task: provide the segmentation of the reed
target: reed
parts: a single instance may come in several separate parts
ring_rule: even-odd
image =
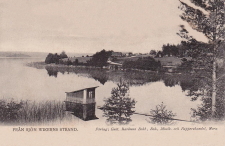
[[[26,101],[22,100],[20,101],[16,101],[12,99],[8,100],[9,99],[1,99],[0,102],[0,122],[3,123],[7,124],[14,123],[18,124],[37,123],[52,122],[57,120],[61,121],[68,117],[69,113],[65,112],[65,106],[63,102],[61,101],[54,101],[56,100],[50,101],[43,101],[39,102],[33,101]]]

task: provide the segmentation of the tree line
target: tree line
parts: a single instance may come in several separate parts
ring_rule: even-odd
[[[207,44],[209,43],[199,42],[196,41],[196,42],[184,40],[185,41],[182,41],[178,44],[177,45],[171,44],[164,44],[162,47],[162,51],[151,50],[149,54],[152,55],[154,55],[156,57],[171,56],[175,56],[180,58],[185,57],[192,57],[196,55],[198,53],[193,51],[199,51],[200,49],[207,48],[211,45]]]
[[[91,56],[90,60],[87,61],[87,63],[78,62],[80,61],[77,59],[74,60],[76,61],[71,61],[68,57],[64,51],[59,55],[56,52],[55,54],[49,53],[45,60],[45,63],[48,64],[53,63],[58,64],[71,65],[78,66],[76,65],[89,66],[93,66],[103,68],[103,67],[108,65],[107,61],[111,56],[113,51],[107,51],[103,49],[99,52],[97,52],[92,56]],[[133,69],[150,70],[156,70],[160,68],[161,66],[160,62],[155,61],[154,58],[150,57],[146,57],[144,58],[139,58],[139,59],[135,61],[125,60],[123,63],[122,67],[125,69]],[[68,58],[68,60],[65,60],[63,61],[64,58]]]
[[[160,69],[161,65],[162,64],[158,61],[155,61],[155,59],[151,57],[146,57],[144,58],[138,58],[138,60],[134,61],[130,61],[128,60],[124,61],[123,65],[121,66],[125,69],[135,69],[146,70],[150,70],[155,71]]]
[[[60,55],[59,56],[56,52],[55,54],[51,53],[48,54],[45,60],[45,63],[48,64],[52,63],[59,64],[60,60],[61,59],[68,58],[68,57],[65,52],[66,51],[62,51]]]

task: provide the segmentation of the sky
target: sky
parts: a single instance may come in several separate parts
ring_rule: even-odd
[[[179,25],[186,23],[180,19],[179,15],[182,13],[177,7],[180,5],[179,0],[0,0],[0,51],[18,51],[41,52],[60,52],[63,50],[67,52],[86,53],[93,53],[102,49],[126,52],[130,51],[136,53],[146,53],[152,50],[161,50],[163,44],[178,44],[182,39],[175,33],[179,32]],[[192,34],[200,38],[200,40],[205,41],[205,38],[200,34],[193,31]]]

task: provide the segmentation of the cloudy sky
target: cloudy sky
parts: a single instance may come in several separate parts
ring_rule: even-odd
[[[179,43],[181,39],[176,34],[179,30],[179,24],[186,24],[178,16],[182,13],[178,8],[179,4],[179,0],[0,0],[0,51],[21,51],[60,52],[63,50],[69,52],[92,53],[103,49],[116,51],[149,52],[151,49],[160,50],[162,45],[168,43],[175,44]]]

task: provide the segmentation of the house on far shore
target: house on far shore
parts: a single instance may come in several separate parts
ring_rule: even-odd
[[[141,58],[152,57],[153,59],[153,56],[149,54],[138,54],[132,57]]]
[[[113,62],[109,60],[107,62],[108,65],[107,66],[108,69],[117,70],[121,70],[122,68],[122,63]]]
[[[122,57],[123,56],[122,52],[112,52],[111,58],[112,57]]]
[[[154,58],[155,60],[160,62],[162,67],[164,68],[169,72],[174,72],[174,71],[178,66],[182,64],[182,62],[181,58],[179,58],[175,56],[164,56],[160,58]]]
[[[133,53],[131,52],[122,52],[122,56],[127,57],[129,57],[133,55]]]
[[[91,57],[69,57],[71,58],[66,58],[62,59],[63,62],[70,61],[73,63],[74,61],[75,63],[77,59],[78,63],[83,64],[87,64],[88,62],[89,61],[93,58]]]

